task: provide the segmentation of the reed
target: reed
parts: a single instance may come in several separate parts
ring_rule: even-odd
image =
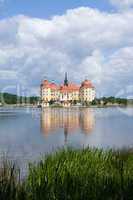
[[[20,179],[20,170],[14,162],[8,161],[5,157],[1,163],[0,168],[0,200],[25,200],[27,196],[24,184]]]
[[[48,156],[40,161],[37,165],[30,165],[28,178],[27,181],[31,199],[38,200],[49,199],[67,200],[71,199],[77,200],[90,199],[95,200],[104,199],[108,199],[117,200],[124,199],[128,200],[133,199],[133,155],[131,150],[112,151],[114,150],[106,151],[101,150],[86,148],[88,149],[79,150],[65,149]]]
[[[34,163],[29,165],[29,170],[27,173],[27,177],[23,180],[20,179],[20,171],[14,163],[9,162],[5,160],[0,167],[0,200],[121,200],[133,200],[133,154],[132,150],[110,150],[106,151],[102,150],[88,148],[80,150],[76,150],[69,148],[67,149],[60,150],[52,154],[46,156],[38,163]]]

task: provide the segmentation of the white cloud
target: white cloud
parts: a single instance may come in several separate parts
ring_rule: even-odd
[[[133,12],[129,11],[120,13],[111,13],[103,12],[85,7],[81,7],[73,10],[68,10],[63,16],[56,16],[49,20],[39,19],[22,16],[17,16],[0,21],[0,68],[1,74],[6,71],[11,72],[11,78],[8,73],[8,82],[4,81],[0,82],[1,88],[9,84],[13,84],[13,76],[14,78],[14,84],[20,84],[27,88],[31,88],[33,90],[39,86],[41,80],[46,76],[56,80],[62,81],[64,77],[64,72],[67,71],[71,80],[79,82],[86,77],[90,78],[95,84],[98,92],[102,95],[116,94],[120,89],[129,83],[133,84],[131,75],[133,72],[133,37],[132,39],[133,31],[133,27],[131,26],[133,19]],[[7,76],[5,74],[5,81]]]

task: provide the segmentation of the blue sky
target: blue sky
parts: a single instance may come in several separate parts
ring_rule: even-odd
[[[44,18],[48,18],[55,15],[59,15],[63,14],[66,10],[75,8],[83,6],[87,6],[92,8],[96,8],[105,11],[109,11],[113,8],[112,7],[107,0],[66,0],[5,0],[1,13],[1,17],[7,17],[21,14],[30,16],[35,17]]]
[[[44,77],[48,77],[49,79],[59,83],[63,81],[66,70],[68,73],[69,80],[79,84],[86,78],[90,79],[96,87],[98,97],[99,96],[108,96],[112,95],[117,96],[126,96],[131,98],[133,95],[133,81],[132,77],[133,71],[133,26],[131,26],[133,19],[133,0],[50,0],[46,1],[42,0],[0,0],[0,92],[14,91],[17,92],[17,88],[21,88],[22,96],[26,90],[29,95],[39,94],[39,86]]]

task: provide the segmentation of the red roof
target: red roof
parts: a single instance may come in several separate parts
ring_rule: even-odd
[[[79,86],[73,83],[69,83],[68,86],[64,85],[59,85],[59,86],[54,83],[50,83],[48,80],[44,80],[41,85],[42,88],[49,88],[53,90],[58,90],[63,93],[64,92],[70,92],[79,91],[80,88],[94,88],[94,87],[91,82],[92,81],[86,80],[81,83],[81,86]]]
[[[59,88],[55,83],[51,83],[50,86],[51,89],[54,90],[58,90]]]
[[[45,88],[49,88],[53,90],[57,90],[59,88],[55,83],[51,83],[47,81],[49,80],[44,80],[42,84],[41,83],[41,87]]]
[[[84,81],[83,81],[80,88],[94,88],[94,87],[91,82],[90,80],[86,80]]]
[[[64,93],[62,92],[68,92],[79,91],[79,87],[80,88],[78,85],[71,83],[69,83],[68,86],[61,85],[60,88],[60,92]]]

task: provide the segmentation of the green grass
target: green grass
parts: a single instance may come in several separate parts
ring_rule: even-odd
[[[92,149],[87,148],[82,150],[64,149],[52,154],[45,157],[37,164],[30,164],[28,173],[26,178],[22,181],[19,180],[19,175],[18,171],[13,166],[7,167],[7,176],[6,173],[2,176],[5,177],[5,183],[1,182],[0,187],[1,192],[3,199],[7,199],[40,200],[128,200],[133,199],[133,154],[132,150],[128,150],[114,151],[113,150],[107,151]],[[10,174],[13,170],[13,175]],[[3,198],[9,196],[10,198]],[[0,195],[0,200],[2,199]]]
[[[20,172],[19,168],[17,168],[16,164],[8,161],[9,160],[4,159],[0,166],[0,200],[22,200],[26,199],[27,193],[26,194],[26,189],[23,182],[20,179]]]

